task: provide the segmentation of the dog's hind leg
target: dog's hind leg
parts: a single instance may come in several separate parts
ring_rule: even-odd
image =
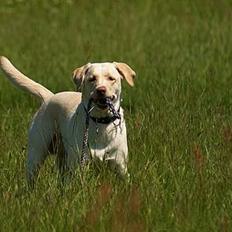
[[[68,176],[67,161],[67,154],[65,150],[61,135],[57,135],[56,147],[56,151],[57,157],[56,162],[59,170],[58,187],[61,188],[66,184],[67,174]]]
[[[55,127],[53,123],[48,118],[44,118],[43,114],[41,118],[41,112],[39,112],[35,117],[29,131],[29,136],[28,155],[26,168],[27,180],[28,184],[30,188],[33,188],[34,186],[35,181],[38,175],[39,170],[49,153],[48,150],[54,133]]]
[[[35,181],[38,175],[39,170],[41,166],[45,160],[47,156],[46,152],[43,146],[39,148],[34,145],[35,144],[30,144],[28,150],[28,155],[26,169],[27,179],[28,185],[30,188],[34,188]]]

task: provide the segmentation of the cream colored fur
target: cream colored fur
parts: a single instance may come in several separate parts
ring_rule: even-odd
[[[2,56],[0,59],[0,64],[2,69],[6,74],[6,75],[11,82],[22,89],[27,91],[44,101],[45,101],[55,94],[53,94],[53,93],[41,85],[33,81],[27,77],[14,67],[11,63],[7,58]]]
[[[27,177],[29,184],[33,184],[40,168],[49,153],[52,144],[57,146],[57,140],[54,140],[54,135],[59,142],[57,152],[57,157],[60,164],[60,170],[72,171],[79,165],[85,128],[86,110],[89,99],[93,99],[91,116],[97,118],[112,116],[108,108],[102,108],[100,100],[102,96],[111,98],[113,102],[115,109],[119,109],[122,120],[117,119],[114,123],[104,124],[96,123],[90,119],[89,132],[89,138],[88,142],[91,155],[93,159],[104,160],[109,163],[111,167],[116,168],[119,173],[123,175],[127,174],[127,166],[128,156],[127,139],[125,121],[123,117],[123,110],[120,106],[121,84],[121,80],[124,79],[132,86],[134,83],[135,72],[127,65],[123,63],[100,63],[88,64],[76,69],[73,73],[73,79],[77,87],[83,93],[77,92],[63,92],[54,94],[43,86],[31,80],[15,68],[6,57],[0,57],[0,65],[10,81],[17,86],[27,91],[40,99],[42,104],[34,117],[29,130],[28,154],[27,163]]]

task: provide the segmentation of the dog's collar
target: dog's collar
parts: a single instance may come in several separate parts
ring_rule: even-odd
[[[113,122],[117,119],[119,119],[119,117],[115,115],[111,116],[98,118],[91,116],[90,115],[91,120],[92,120],[96,123],[105,124],[109,124]],[[120,113],[120,107],[117,112]]]
[[[90,116],[90,113],[83,104],[83,107],[86,113],[87,117],[88,117],[93,121],[96,123],[105,124],[109,124],[113,122],[117,119],[121,120],[119,119],[121,118],[120,115],[120,106],[119,108],[116,112],[118,113],[114,114],[111,116],[96,118],[97,117]]]

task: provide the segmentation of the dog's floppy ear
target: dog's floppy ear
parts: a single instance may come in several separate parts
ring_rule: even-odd
[[[134,86],[134,79],[136,75],[136,73],[125,63],[117,62],[113,62],[113,65],[114,63],[118,71],[122,76],[122,77],[126,79],[126,80],[130,86]]]
[[[73,80],[77,87],[77,91],[80,91],[81,89],[82,84],[84,79],[84,77],[87,72],[89,67],[90,67],[90,63],[87,64],[75,69],[73,72],[73,77],[72,75]]]

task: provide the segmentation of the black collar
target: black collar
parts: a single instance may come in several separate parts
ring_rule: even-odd
[[[88,111],[84,105],[83,103],[83,107],[86,113],[87,117],[88,118],[92,118],[90,119],[96,123],[107,124],[109,124],[113,122],[117,119],[121,120],[119,119],[121,119],[120,112],[120,106],[118,110],[117,109],[117,114],[115,114],[111,116],[104,117],[98,118],[91,116],[90,117],[90,112],[88,112]]]
[[[113,116],[104,117],[98,118],[90,116],[90,117],[95,123],[108,124],[112,123],[113,122],[117,119],[121,119],[117,116],[113,115]],[[120,107],[118,111],[119,113],[120,109]]]

